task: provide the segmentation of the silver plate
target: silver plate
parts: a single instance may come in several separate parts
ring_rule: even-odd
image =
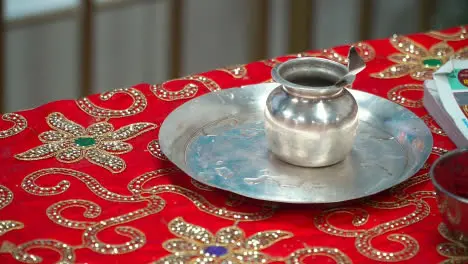
[[[433,142],[431,132],[420,118],[402,106],[377,96],[357,90],[350,90],[358,103],[360,120],[357,138],[353,150],[346,160],[333,166],[321,168],[306,168],[290,165],[275,158],[267,149],[263,126],[263,113],[266,97],[279,84],[270,83],[223,90],[208,94],[191,100],[173,111],[162,124],[159,135],[161,150],[174,164],[194,179],[207,185],[256,199],[271,201],[293,203],[324,203],[341,202],[360,198],[380,192],[406,180],[418,171],[430,155]]]

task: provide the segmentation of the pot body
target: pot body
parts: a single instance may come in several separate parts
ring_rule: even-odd
[[[358,106],[353,96],[344,88],[337,87],[332,85],[347,73],[347,68],[339,63],[324,59],[307,57],[290,60],[275,67],[272,71],[272,78],[281,85],[273,90],[267,98],[265,112],[265,131],[269,149],[274,154],[280,159],[294,165],[306,167],[319,167],[332,165],[344,160],[352,149],[355,140],[358,123]]]

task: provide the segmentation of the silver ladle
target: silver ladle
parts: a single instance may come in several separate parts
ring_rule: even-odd
[[[357,74],[363,70],[366,66],[365,62],[364,61],[360,56],[354,46],[351,46],[348,55],[348,73],[335,83],[336,88],[337,87],[343,87],[353,82]]]

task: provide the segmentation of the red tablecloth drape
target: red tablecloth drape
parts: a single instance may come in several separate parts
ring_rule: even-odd
[[[329,263],[409,262],[426,263],[468,261],[468,250],[447,238],[437,209],[433,187],[427,175],[429,165],[443,153],[455,146],[422,107],[423,81],[431,78],[432,71],[452,57],[468,58],[468,44],[466,26],[439,31],[361,42],[356,44],[367,63],[367,69],[359,75],[353,87],[387,98],[406,107],[421,117],[433,131],[434,143],[433,153],[423,169],[407,181],[385,192],[339,208],[322,207],[311,205],[286,205],[252,200],[208,187],[192,180],[172,165],[158,149],[158,128],[170,112],[191,98],[216,90],[269,81],[271,67],[277,63],[298,56],[319,56],[345,63],[348,46],[293,55],[215,70],[166,82],[158,85],[142,84],[78,100],[56,101],[31,110],[5,114],[0,122],[0,263],[147,263],[228,263],[228,259],[236,263],[281,263]]]

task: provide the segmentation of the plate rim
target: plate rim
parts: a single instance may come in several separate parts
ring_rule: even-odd
[[[244,197],[260,201],[290,204],[333,204],[353,201],[361,199],[384,192],[395,186],[407,180],[412,177],[423,168],[425,163],[430,157],[434,143],[434,139],[431,131],[422,119],[411,110],[384,97],[352,88],[354,89],[346,89],[353,94],[355,93],[378,98],[394,105],[395,107],[408,113],[422,124],[426,131],[427,137],[429,139],[426,143],[422,152],[421,150],[421,162],[410,171],[407,172],[405,177],[401,177],[388,187],[357,197],[350,199],[346,199],[327,202],[297,201],[288,201],[255,197],[232,189],[219,187],[215,184],[200,180],[194,176],[192,176],[186,164],[178,164],[171,159],[171,157],[167,155],[166,147],[164,143],[159,142],[161,151],[168,159],[172,163],[181,170],[189,177],[210,187],[227,192],[233,193]],[[273,89],[280,85],[276,83],[261,83],[257,84],[254,84],[227,88],[222,90],[204,94],[187,101],[177,107],[167,115],[160,127],[158,135],[159,140],[172,116],[172,115],[184,108],[188,104],[193,104],[195,99],[206,97],[213,96],[213,93],[228,93],[231,91],[241,89]]]

